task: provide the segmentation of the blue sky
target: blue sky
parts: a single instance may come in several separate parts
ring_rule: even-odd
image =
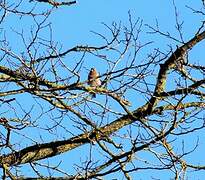
[[[79,0],[77,4],[69,7],[60,7],[55,9],[47,22],[51,22],[53,39],[55,41],[61,46],[63,51],[77,45],[91,45],[89,46],[101,45],[103,41],[90,31],[100,32],[106,36],[109,36],[108,32],[102,24],[103,23],[110,25],[114,21],[123,25],[128,25],[128,12],[130,10],[133,20],[137,20],[138,17],[143,21],[142,32],[139,40],[143,43],[150,41],[155,42],[139,55],[139,59],[143,57],[148,51],[158,48],[166,53],[169,49],[168,44],[174,47],[178,44],[170,39],[156,35],[145,33],[149,31],[149,29],[145,24],[155,26],[157,20],[161,30],[165,32],[169,31],[174,36],[178,38],[179,36],[175,28],[175,20],[173,2],[170,0],[141,1],[131,0],[124,1],[110,0]],[[186,7],[186,5],[196,9],[201,7],[201,0],[176,0],[176,4],[179,15],[179,20],[182,21],[184,20],[183,29],[185,41],[193,36],[200,24],[200,19],[203,20],[199,15],[191,13],[191,10]],[[23,50],[22,41],[13,33],[13,29],[20,31],[24,29],[25,34],[29,34],[32,24],[31,17],[26,17],[20,18],[12,15],[8,15],[8,20],[3,24],[8,30],[7,34],[10,32],[8,39],[13,50],[18,54]],[[83,65],[83,72],[81,72],[81,79],[82,81],[86,80],[88,70],[94,66],[102,73],[106,72],[106,68],[103,61],[99,61],[92,56],[87,55],[85,63]],[[82,156],[82,159],[78,159],[77,156],[89,150],[89,144],[80,148],[67,153],[65,157],[69,160],[62,162],[62,167],[70,166],[69,162],[71,161],[75,163],[81,162],[87,158]],[[204,47],[205,43],[204,42],[194,48],[192,53],[190,55],[190,61],[197,62],[205,64],[202,58],[205,54]],[[145,173],[133,173],[133,179],[151,179],[151,176],[156,177],[159,175],[150,171],[145,171]],[[37,130],[38,133],[28,135],[39,140],[39,136],[43,135],[42,140],[47,141],[53,138],[48,135],[42,134]],[[47,9],[49,10],[52,7],[44,3],[38,3],[36,6],[36,12]],[[74,66],[76,57],[76,56],[72,55],[63,59]],[[160,179],[169,179],[173,174],[159,172],[160,174]],[[23,96],[25,101],[21,105],[26,109],[28,105],[27,97]],[[31,7],[36,3],[32,2],[21,7],[26,10],[30,5]],[[59,162],[59,157],[64,156],[65,155],[61,155],[54,158],[53,163]],[[47,38],[47,30],[41,32],[41,36]],[[139,153],[139,157],[148,156],[145,151],[144,153]],[[64,137],[64,132],[58,131],[60,138]],[[142,104],[142,103],[134,103],[133,109]],[[44,120],[38,123],[44,125],[48,122]],[[105,178],[106,179],[117,178],[112,175]],[[205,178],[205,174],[201,173],[200,179]],[[188,177],[192,180],[194,176],[191,173]],[[135,96],[131,94],[128,98],[132,99]],[[33,114],[36,119],[38,119],[38,114]],[[194,142],[196,141],[196,137],[192,137]],[[118,179],[122,179],[120,173]],[[69,122],[64,121],[65,124],[69,124]],[[41,111],[37,107],[36,111]],[[25,134],[30,132],[28,129]],[[73,130],[71,126],[69,130]],[[22,96],[19,96],[19,101]],[[196,153],[196,159],[198,158]],[[35,102],[34,99],[31,101]]]

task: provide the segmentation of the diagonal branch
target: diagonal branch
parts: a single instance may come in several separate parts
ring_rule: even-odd
[[[188,42],[182,46],[178,48],[160,68],[158,76],[157,82],[154,93],[148,103],[132,112],[127,114],[107,125],[97,129],[84,134],[81,134],[75,137],[68,139],[69,140],[58,141],[47,143],[34,145],[21,150],[4,156],[0,156],[0,164],[1,168],[4,164],[8,166],[22,164],[35,161],[46,158],[55,156],[59,154],[63,153],[90,142],[102,140],[123,127],[136,121],[140,121],[143,124],[142,120],[147,116],[151,115],[157,111],[153,110],[161,99],[158,95],[163,92],[164,92],[166,83],[167,73],[170,69],[174,68],[176,60],[182,56],[186,51],[190,49],[196,44],[205,38],[205,31],[200,34],[196,36]],[[166,133],[155,138],[146,144],[139,147],[135,147],[135,152],[148,146],[153,143],[160,140],[170,132],[175,127],[171,127]],[[124,154],[116,158],[121,158],[127,156],[127,154]],[[0,70],[2,73],[2,68]]]

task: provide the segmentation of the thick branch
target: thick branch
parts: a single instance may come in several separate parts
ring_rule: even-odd
[[[16,165],[25,163],[32,162],[54,156],[68,151],[76,148],[82,145],[92,142],[101,140],[106,139],[106,137],[123,127],[128,124],[137,120],[141,118],[146,114],[148,113],[144,112],[141,111],[143,111],[143,107],[139,109],[138,110],[138,114],[137,112],[134,114],[136,118],[135,120],[131,115],[126,115],[105,126],[98,129],[99,130],[94,130],[88,133],[79,135],[75,137],[71,138],[67,140],[53,142],[42,144],[37,144],[21,150],[20,151],[3,156],[0,156],[0,165],[1,167],[4,163],[8,166]],[[205,103],[199,103],[201,102],[197,103],[191,103],[179,105],[178,108],[181,109],[192,107],[201,107],[201,108],[205,107]],[[163,110],[172,110],[175,108],[172,106],[167,106],[165,107],[160,107],[156,108],[153,112],[154,114],[157,113],[161,112]],[[137,150],[140,148],[144,149],[144,146],[141,147],[141,146],[136,149]],[[154,141],[156,141],[159,137],[157,137],[157,139],[153,140]],[[151,141],[152,142],[148,143],[149,144],[153,142]],[[146,146],[147,147],[147,143]]]
[[[157,104],[157,102],[161,99],[156,96],[161,93],[165,90],[166,79],[168,70],[174,67],[175,61],[178,58],[186,51],[194,46],[198,42],[205,38],[205,31],[195,37],[187,43],[176,50],[165,63],[161,65],[155,90],[153,96],[148,103],[141,107],[136,110],[131,114],[126,115],[114,121],[108,125],[102,127],[97,130],[94,130],[89,133],[79,135],[79,136],[69,139],[70,140],[59,141],[43,144],[38,144],[24,149],[17,152],[6,155],[0,157],[0,165],[6,164],[8,166],[21,164],[35,161],[49,157],[55,156],[61,153],[63,153],[75,148],[92,141],[98,141],[103,139],[110,135],[114,132],[117,131],[123,127],[136,121],[143,119],[147,116],[153,113],[153,109]],[[163,137],[157,137],[144,146],[136,147],[135,150],[136,151],[140,148],[142,149],[146,147],[150,144],[159,140]],[[16,76],[11,72],[6,72],[5,68],[4,73],[9,75]],[[1,73],[3,70],[1,67],[0,69]],[[123,156],[127,156],[125,153]],[[122,157],[117,157],[120,158]]]
[[[180,47],[176,49],[176,51],[166,60],[164,64],[161,64],[157,79],[157,83],[155,87],[154,93],[149,102],[148,103],[148,108],[151,112],[156,105],[161,98],[160,99],[159,94],[164,92],[165,91],[167,75],[167,72],[171,69],[175,67],[180,58],[184,58],[183,57],[187,51],[194,47],[196,44],[205,38],[205,31],[203,31],[203,32],[197,35],[189,41]]]

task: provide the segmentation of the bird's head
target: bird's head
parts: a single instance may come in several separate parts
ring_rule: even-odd
[[[95,68],[91,68],[92,73],[93,71],[97,71],[96,70]]]

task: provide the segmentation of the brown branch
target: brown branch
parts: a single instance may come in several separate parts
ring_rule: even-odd
[[[7,166],[23,164],[25,163],[32,162],[42,159],[55,156],[59,154],[63,153],[76,148],[84,144],[91,143],[89,142],[99,141],[104,139],[111,134],[128,124],[137,120],[141,119],[143,114],[147,114],[146,112],[142,112],[143,108],[139,108],[137,113],[134,114],[136,118],[137,119],[133,119],[130,115],[126,115],[116,120],[108,125],[102,127],[97,130],[94,130],[90,132],[76,136],[67,140],[51,142],[50,143],[38,144],[26,148],[14,153],[9,154],[4,156],[0,156],[0,166],[2,166],[2,164],[7,164]],[[183,104],[179,104],[177,108],[182,109],[190,107],[205,107],[205,103],[200,102],[198,103],[192,102],[194,103]],[[154,110],[153,109],[153,114],[159,113],[159,111],[166,110],[173,110],[174,106],[170,106],[163,107],[159,107]],[[140,146],[135,150],[138,151],[146,147],[154,142],[159,140],[159,139],[163,137],[159,136],[161,137],[156,137],[156,138],[145,145]],[[126,157],[126,154],[125,156],[122,157]]]
[[[77,1],[63,2],[56,2],[52,0],[36,0],[35,1],[47,3],[57,7],[63,5],[68,5],[69,6],[77,3]],[[35,0],[29,0],[31,1],[29,2],[33,1]]]
[[[189,41],[180,47],[176,49],[176,50],[165,62],[165,63],[160,65],[160,69],[158,74],[157,81],[153,95],[149,101],[147,105],[150,112],[152,111],[152,110],[157,104],[160,99],[159,94],[163,93],[165,91],[167,75],[167,72],[171,69],[175,68],[176,65],[180,58],[183,58],[187,52],[189,50],[192,48],[199,42],[205,38],[205,31],[203,31],[203,32],[195,36]]]
[[[69,53],[72,52],[90,52],[104,49],[110,45],[111,44],[112,44],[115,39],[115,36],[112,41],[108,44],[104,46],[97,47],[89,46],[76,46],[63,52],[56,55],[50,55],[45,57],[41,57],[35,60],[36,63],[37,61],[37,63],[45,60],[52,59],[56,58],[63,57]]]
[[[155,90],[153,96],[148,103],[134,111],[130,114],[124,116],[114,121],[108,125],[102,127],[97,130],[94,130],[88,133],[79,135],[68,140],[52,142],[43,144],[39,144],[32,146],[26,148],[14,153],[9,154],[4,156],[0,156],[0,165],[6,164],[8,166],[21,164],[31,162],[49,157],[55,156],[59,154],[70,150],[92,141],[97,141],[101,140],[110,135],[114,132],[117,131],[123,127],[136,121],[144,122],[141,121],[147,116],[157,111],[152,111],[155,106],[160,99],[156,96],[164,91],[166,82],[167,73],[169,69],[173,68],[175,63],[176,59],[182,56],[184,52],[191,48],[198,42],[205,38],[205,32],[202,33],[195,37],[184,45],[177,49],[163,65],[161,65]],[[135,152],[142,149],[147,147],[151,144],[162,139],[162,135],[155,138],[148,143],[134,149]],[[0,67],[0,71],[4,70],[5,73],[9,75],[16,76],[16,74],[4,68]],[[126,153],[116,158],[126,157],[130,153],[126,154]],[[169,128],[171,129],[165,133],[163,137],[169,133],[173,128]]]
[[[167,92],[163,92],[159,94],[158,93],[158,97],[164,97],[176,95],[187,94],[185,95],[189,94],[193,94],[198,95],[205,96],[205,93],[198,91],[194,90],[196,89],[202,85],[205,84],[205,79],[201,79],[203,80],[200,80],[189,86],[185,88],[182,88]]]

